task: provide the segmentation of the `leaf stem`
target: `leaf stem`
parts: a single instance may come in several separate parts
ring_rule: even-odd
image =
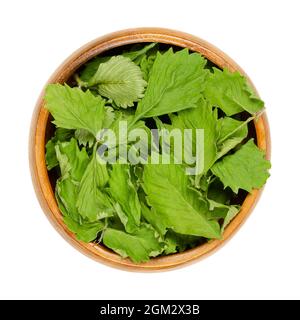
[[[87,82],[81,80],[78,74],[76,74],[74,75],[74,79],[75,79],[77,83],[79,88],[81,89],[82,87],[85,88],[88,86]]]

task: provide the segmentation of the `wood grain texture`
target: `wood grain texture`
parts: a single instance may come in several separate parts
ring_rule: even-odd
[[[227,242],[245,221],[255,206],[263,189],[255,190],[247,196],[242,205],[240,213],[235,217],[225,230],[222,240],[213,240],[187,251],[167,256],[154,258],[146,263],[136,264],[128,259],[123,259],[118,255],[101,245],[79,241],[67,228],[63,222],[61,213],[57,205],[46,167],[45,158],[45,140],[49,119],[49,113],[44,107],[44,89],[36,104],[32,119],[29,146],[29,159],[33,184],[41,206],[49,220],[56,229],[67,241],[81,252],[99,262],[115,267],[131,271],[160,271],[181,266],[193,262],[210,254]],[[47,83],[64,83],[70,78],[76,69],[96,55],[116,47],[135,43],[148,42],[158,42],[188,48],[201,54],[221,68],[225,67],[232,71],[238,71],[247,77],[245,73],[231,58],[214,46],[203,40],[191,35],[173,30],[157,28],[141,28],[137,29],[130,29],[112,33],[99,38],[82,47],[64,61],[51,77]],[[265,151],[268,159],[270,159],[270,132],[265,112],[255,123],[255,127],[258,146]],[[250,79],[248,78],[250,83],[256,91]]]

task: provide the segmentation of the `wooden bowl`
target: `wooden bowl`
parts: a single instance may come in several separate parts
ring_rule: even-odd
[[[99,262],[115,267],[132,271],[147,271],[162,270],[177,267],[207,256],[221,246],[234,234],[250,214],[260,196],[262,190],[255,190],[246,196],[239,213],[228,226],[224,232],[222,240],[213,240],[181,253],[151,259],[149,262],[137,264],[128,259],[123,259],[118,255],[101,245],[81,242],[68,230],[64,223],[54,195],[53,187],[49,178],[45,160],[45,144],[49,134],[50,124],[49,113],[44,107],[44,90],[38,99],[32,118],[29,150],[30,156],[30,163],[32,178],[35,190],[41,206],[49,220],[60,234],[71,244],[81,252]],[[158,28],[141,28],[119,31],[106,35],[95,40],[82,47],[74,53],[56,70],[47,83],[65,83],[78,68],[94,56],[111,49],[125,45],[146,42],[157,42],[187,48],[200,53],[213,63],[221,68],[225,67],[232,71],[238,71],[246,76],[244,71],[230,58],[220,50],[207,42],[189,34],[171,30]],[[264,113],[255,123],[257,145],[265,152],[269,160],[270,154],[270,139],[267,118]]]

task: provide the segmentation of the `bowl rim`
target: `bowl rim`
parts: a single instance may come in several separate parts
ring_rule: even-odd
[[[257,90],[250,79],[240,66],[226,54],[210,43],[198,37],[179,31],[162,28],[134,28],[115,32],[99,37],[83,46],[70,55],[55,71],[45,85],[38,99],[32,116],[29,140],[29,161],[32,179],[35,191],[40,204],[49,221],[62,236],[67,241],[82,253],[97,261],[116,268],[129,271],[160,271],[185,265],[200,259],[214,252],[228,241],[236,232],[246,220],[255,206],[264,188],[254,190],[246,196],[239,213],[226,228],[221,240],[211,240],[206,243],[180,253],[153,258],[148,262],[137,264],[128,259],[124,259],[103,246],[92,243],[85,243],[76,239],[73,233],[69,231],[63,222],[61,213],[57,205],[54,194],[48,175],[45,159],[45,136],[49,113],[44,107],[44,89],[48,83],[63,83],[73,74],[76,69],[93,57],[105,51],[124,45],[146,42],[158,42],[187,48],[200,53],[221,68],[227,67],[230,71],[238,71],[246,77],[257,94]],[[270,129],[265,111],[255,122],[255,127],[258,147],[266,152],[266,158],[270,159],[271,146],[270,137]]]

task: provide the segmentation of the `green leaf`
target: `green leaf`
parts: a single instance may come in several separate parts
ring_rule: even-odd
[[[62,142],[67,141],[69,141],[73,136],[75,131],[71,130],[62,128],[57,128],[53,137],[47,142],[46,147],[46,159],[47,169],[50,170],[58,165],[58,161],[56,155],[55,146],[58,141]]]
[[[141,207],[137,193],[135,188],[131,180],[130,169],[129,165],[125,164],[113,164],[110,173],[109,186],[108,191],[112,199],[116,200],[115,207],[120,219],[124,225],[127,232],[131,233],[136,230],[140,223],[141,211]]]
[[[243,111],[246,111],[252,114],[256,113],[264,107],[264,102],[257,97],[254,93],[252,89],[248,84],[246,78],[241,75],[237,72],[232,73],[225,69],[222,71],[216,68],[213,68],[214,73],[210,75],[210,78],[208,79],[204,93],[205,97],[207,97],[213,105],[217,106],[225,112],[227,116],[230,116]]]
[[[69,160],[66,154],[61,153],[59,146],[60,145],[56,145],[55,148],[56,156],[59,164],[61,175],[62,178],[66,178],[69,176],[69,172],[71,169],[71,165],[69,162]]]
[[[218,120],[218,137],[217,141],[218,151],[217,158],[219,159],[240,143],[247,137],[248,133],[247,121],[240,121],[227,117]]]
[[[178,240],[176,236],[173,235],[176,233],[172,233],[168,232],[164,240],[165,245],[164,248],[164,252],[162,252],[166,255],[172,254],[177,252],[178,250]]]
[[[63,214],[63,219],[68,228],[71,232],[75,233],[77,239],[85,242],[89,242],[95,239],[100,231],[102,231],[105,225],[102,221],[90,222],[81,218],[75,205],[74,199],[76,199],[78,189],[76,184],[69,178],[62,181],[60,179],[57,183],[56,191],[55,195],[60,209]]]
[[[66,210],[62,210],[63,214],[66,215],[70,216],[73,220],[78,221],[80,221],[80,216],[77,209],[76,204],[76,199],[78,195],[78,183],[73,180],[69,177],[65,177],[59,179],[56,184],[56,191],[57,199],[59,196],[59,200],[58,202],[62,204],[64,209]]]
[[[216,163],[214,165],[211,170],[214,174],[220,178],[225,187],[229,186],[236,194],[240,188],[249,192],[250,192],[255,188],[261,188],[265,183],[269,175],[268,170],[270,167],[270,162],[265,159],[265,153],[257,147],[252,139],[251,139],[232,155],[226,156]]]
[[[161,236],[163,236],[167,231],[167,226],[166,226],[161,218],[161,215],[157,213],[157,211],[153,208],[154,207],[150,208],[145,204],[145,202],[141,201],[141,209],[142,215],[148,223],[152,225]]]
[[[112,107],[105,107],[105,117],[103,119],[102,127],[105,128],[110,128],[111,126],[114,122],[116,117],[116,113]]]
[[[137,129],[142,129],[148,133],[148,138],[150,134],[150,129],[146,126],[144,121],[140,120],[135,122],[134,119],[134,115],[130,112],[127,111],[129,110],[125,110],[121,112],[116,112],[117,114],[115,119],[111,125],[110,128],[115,134],[116,138],[116,145],[130,143],[130,141],[128,141],[128,136],[132,130]],[[120,134],[120,125],[119,127],[121,120],[123,123],[123,125],[126,121],[128,135],[126,136],[121,132]]]
[[[81,223],[79,223],[71,218],[70,216],[66,215],[63,219],[69,230],[75,233],[77,239],[87,243],[92,241],[96,239],[97,235],[103,230],[105,225],[103,221],[98,221],[92,222],[84,221]]]
[[[75,137],[78,141],[79,144],[84,146],[87,147],[91,148],[93,145],[95,141],[95,139],[94,135],[89,132],[88,130],[84,129],[77,129],[75,132]]]
[[[225,229],[237,214],[239,213],[240,209],[239,207],[231,205],[229,208],[225,218],[222,225],[221,232],[223,233]]]
[[[200,153],[198,158],[198,162],[202,161],[203,169],[203,173],[207,172],[214,162],[216,158],[217,150],[216,144],[217,136],[217,120],[214,114],[210,105],[205,99],[201,98],[197,103],[197,107],[196,108],[180,111],[177,116],[171,115],[172,127],[168,126],[168,130],[169,129],[179,128],[182,132],[182,137],[184,137],[184,129],[192,129],[192,141],[185,136],[185,142],[183,146],[183,150],[190,156],[184,160],[189,163],[193,162],[195,159],[192,158],[196,156],[196,147],[200,149]],[[196,143],[196,129],[203,129],[204,139],[204,144]],[[192,149],[189,147],[192,146]]]
[[[46,147],[46,153],[45,158],[46,156],[46,161],[47,169],[50,170],[58,165],[58,161],[56,156],[55,147],[55,141],[53,137],[52,139],[47,142]]]
[[[70,177],[66,178],[57,180],[55,195],[60,209],[63,214],[63,219],[69,230],[75,233],[77,239],[81,240],[85,242],[89,242],[95,239],[100,231],[104,228],[104,223],[101,221],[90,222],[87,220],[82,219],[78,212],[76,205],[76,200],[78,193],[78,183],[74,181]]]
[[[59,143],[55,146],[56,154],[60,166],[61,172],[63,177],[67,175],[71,175],[71,178],[79,182],[81,179],[87,167],[89,162],[89,158],[86,152],[85,148],[79,149],[76,139],[72,138],[69,142],[63,142]]]
[[[81,220],[76,205],[76,200],[78,196],[78,192],[79,182],[81,180],[89,162],[89,158],[84,148],[80,150],[75,139],[73,138],[68,142],[58,142],[55,148],[61,171],[62,177],[57,181],[56,186],[56,193],[60,200],[66,210],[65,215],[69,215],[73,220],[77,221],[77,222]]]
[[[215,220],[223,219],[226,217],[228,210],[229,206],[221,203],[219,203],[213,200],[207,199],[209,207],[210,212],[209,213],[209,218],[212,219],[217,219]]]
[[[135,49],[128,52],[123,53],[122,56],[126,57],[130,59],[136,63],[137,64],[139,64],[140,63],[142,58],[145,57],[146,57],[146,53],[157,45],[157,43],[150,43],[150,44],[143,46],[142,47],[142,48],[135,50]]]
[[[112,57],[100,57],[98,56],[89,61],[85,64],[83,69],[80,73],[80,80],[84,82],[88,82],[95,74],[100,64],[105,62],[109,60]]]
[[[59,127],[70,129],[86,129],[95,136],[102,127],[102,124],[105,117],[105,107],[104,109],[105,101],[100,97],[96,97],[89,91],[85,92],[78,88],[71,88],[67,85],[55,84],[49,84],[46,89],[46,93],[45,97],[46,103],[46,107],[55,119],[53,123]]]
[[[140,228],[133,234],[129,234],[120,230],[108,228],[103,232],[103,242],[105,245],[119,254],[123,257],[130,257],[132,261],[137,263],[142,262],[148,261],[150,256],[156,256],[162,252],[162,247],[161,245],[155,236],[155,232],[150,226],[146,224],[142,224]]]
[[[230,188],[225,188],[225,190],[222,183],[217,177],[213,176],[214,177],[213,181],[209,183],[207,193],[207,197],[210,199],[222,204],[229,204],[231,199],[233,199],[235,195]]]
[[[213,219],[217,219],[217,220],[221,219],[223,220],[221,230],[222,234],[223,232],[226,227],[231,221],[239,212],[240,210],[240,206],[236,205],[227,205],[211,200],[208,199],[209,204],[210,208],[210,217]]]
[[[202,236],[208,238],[220,238],[220,229],[218,223],[214,221],[209,221],[207,217],[208,208],[205,202],[200,200],[197,193],[189,188],[189,179],[182,168],[178,165],[172,164],[168,165],[164,164],[147,164],[144,170],[144,182],[143,187],[147,195],[147,200],[150,205],[154,207],[157,212],[161,217],[162,222],[169,228],[172,228],[175,232],[189,235]]]
[[[74,135],[74,130],[73,130],[57,127],[54,136],[55,142],[59,141],[61,142],[70,141],[71,139]]]
[[[196,53],[189,54],[187,48],[175,53],[171,49],[163,54],[158,53],[150,74],[148,86],[143,99],[139,102],[136,113],[136,119],[152,117],[179,111],[185,109],[196,107],[197,102],[201,96],[201,92],[204,88],[204,83],[209,71],[204,69],[206,61],[200,54]]]
[[[143,78],[147,81],[149,80],[150,73],[152,69],[154,62],[156,58],[157,52],[154,52],[156,53],[149,56],[143,56],[143,57],[140,62],[140,67],[143,74]]]
[[[128,58],[121,56],[114,56],[109,61],[100,64],[94,76],[89,80],[88,85],[91,87],[96,87],[101,95],[111,99],[119,106],[125,108],[133,106],[136,101],[143,97],[144,89],[147,83],[143,79],[142,73],[139,67]]]
[[[101,163],[97,156],[95,151],[92,158],[84,174],[80,183],[79,191],[77,200],[76,205],[80,214],[83,218],[87,218],[91,222],[107,217],[111,216],[113,212],[111,204],[108,196],[103,189],[107,183],[109,178],[106,166],[106,164]]]
[[[164,252],[167,255],[172,253],[181,252],[187,249],[192,248],[200,244],[204,239],[200,237],[185,235],[178,234],[171,230],[169,230],[166,235],[164,242],[165,243]]]

